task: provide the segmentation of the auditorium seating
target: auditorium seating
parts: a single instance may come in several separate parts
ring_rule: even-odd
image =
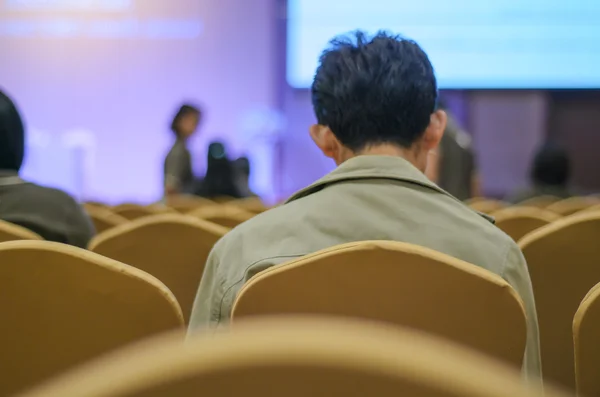
[[[231,201],[228,204],[239,207],[249,212],[257,214],[265,211],[269,208],[261,201],[261,199],[257,197],[250,197]]]
[[[560,219],[560,216],[550,211],[534,207],[517,207],[519,206],[502,209],[492,214],[495,219],[497,226],[510,236],[513,240],[517,241],[530,232],[557,220]]]
[[[526,337],[526,322],[523,304],[514,290],[501,278],[483,269],[430,249],[405,243],[385,241],[367,241],[339,245],[261,272],[248,281],[239,292],[232,314],[233,325],[245,317],[288,314],[311,314],[355,317],[383,321],[422,330],[440,335],[510,363],[520,368],[523,360]]]
[[[141,218],[146,216],[159,214],[167,212],[174,212],[176,211],[168,207],[159,205],[157,204],[145,206],[137,204],[128,203],[124,203],[111,208],[113,212],[129,220],[133,220]]]
[[[545,208],[548,210],[554,212],[562,216],[568,216],[587,209],[595,205],[600,203],[600,202],[597,198],[585,197],[571,197],[554,203]]]
[[[110,209],[99,207],[88,206],[86,209],[87,214],[89,215],[95,227],[96,233],[101,233],[112,228],[128,222],[130,221],[128,219],[111,211]]]
[[[95,237],[90,243],[89,249],[97,253],[136,267],[153,275],[166,284],[177,298],[182,308],[186,321],[189,317],[193,303],[200,281],[206,260],[212,247],[228,230],[221,226],[199,219],[178,214],[163,214],[145,217],[114,228]]]
[[[248,220],[255,216],[255,214],[238,207],[227,204],[223,205],[216,205],[203,207],[189,213],[191,216],[206,220],[231,229]]]
[[[0,331],[0,372],[2,376],[0,383],[0,396],[6,396],[21,391],[99,355],[151,335],[174,329],[182,329],[184,323],[182,314],[178,304],[171,292],[157,279],[137,269],[85,250],[58,243],[39,241],[14,241],[0,244],[0,297],[1,326]]]
[[[598,237],[600,233],[600,213],[583,213],[562,219],[527,235],[519,243],[529,267],[537,307],[540,330],[541,350],[544,376],[546,380],[558,383],[570,389],[575,388],[575,377],[573,359],[573,342],[572,325],[574,316],[582,300],[590,289],[600,281],[600,245]]]
[[[549,388],[544,391],[535,386],[523,386],[519,372],[465,349],[417,332],[377,324],[304,318],[270,320],[236,325],[233,331],[191,338],[184,345],[179,335],[169,335],[128,348],[69,373],[20,397],[160,397],[232,396],[341,397],[386,397],[409,396],[432,397],[558,397],[563,395]]]
[[[545,208],[552,204],[556,202],[561,201],[561,198],[555,196],[549,195],[542,195],[525,200],[518,203],[517,205],[521,207],[528,207]]]
[[[598,376],[600,368],[600,344],[598,341],[600,334],[600,284],[596,284],[589,292],[584,299],[577,310],[573,324],[576,380],[577,390],[578,395],[583,396],[596,396],[600,395],[600,377]]]
[[[483,213],[490,214],[508,206],[509,204],[505,202],[497,200],[491,199],[478,198],[467,201],[467,205],[474,210]]]
[[[4,221],[0,220],[0,243],[3,242],[18,240],[42,240],[42,237],[26,228]]]
[[[199,208],[207,206],[213,206],[216,204],[214,201],[204,198],[196,196],[184,195],[176,195],[172,196],[169,196],[166,202],[166,205],[171,208],[178,212],[183,214],[188,213]]]

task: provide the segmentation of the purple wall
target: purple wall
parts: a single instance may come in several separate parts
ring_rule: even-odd
[[[126,6],[110,10],[102,9],[101,2],[86,2],[95,6],[20,10],[0,9],[0,47],[2,54],[0,65],[0,83],[18,102],[26,119],[31,138],[30,155],[24,173],[35,180],[63,187],[84,197],[114,202],[127,200],[150,201],[158,199],[162,192],[162,162],[173,138],[167,126],[177,107],[184,99],[202,104],[206,113],[201,133],[192,143],[196,168],[200,171],[204,166],[204,149],[210,139],[223,139],[234,153],[240,153],[245,142],[246,125],[253,113],[273,108],[275,95],[273,30],[274,8],[271,0],[240,1],[236,0],[203,1],[187,0],[138,0],[117,2]],[[72,149],[78,143],[84,147],[80,156]]]

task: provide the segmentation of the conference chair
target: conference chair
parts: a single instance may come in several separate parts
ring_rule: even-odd
[[[207,206],[198,209],[189,213],[192,216],[201,219],[206,220],[230,229],[234,228],[240,224],[254,217],[256,214],[250,212],[238,207],[227,204],[221,205]]]
[[[136,267],[158,278],[173,292],[181,307],[187,323],[208,255],[213,246],[221,237],[227,233],[228,229],[212,223],[180,214],[163,214],[142,218],[110,230],[97,236],[90,242],[89,249],[94,252]]]
[[[549,195],[541,195],[543,196],[532,197],[534,198],[527,199],[516,204],[518,206],[523,207],[527,207],[546,208],[550,205],[554,203],[563,200],[560,198],[555,196]]]
[[[3,242],[18,240],[43,240],[42,237],[26,228],[6,221],[0,220],[0,243]]]
[[[486,357],[425,334],[379,324],[327,319],[285,318],[236,325],[232,331],[193,337],[182,343],[179,336],[168,335],[141,343],[84,366],[17,397],[194,397],[198,396],[297,397],[388,397],[409,396],[432,397],[558,397],[562,395],[548,387],[544,392],[536,385],[524,385],[518,372]]]
[[[585,213],[564,218],[530,233],[520,240],[519,244],[527,261],[532,282],[538,315],[540,331],[541,352],[544,377],[547,381],[555,382],[573,390],[575,386],[572,329],[573,318],[582,300],[590,289],[600,281],[600,213]]]
[[[576,382],[577,394],[581,396],[600,396],[600,378],[597,373],[600,367],[600,345],[597,338],[600,334],[600,282],[592,288],[583,300],[576,313],[573,324]]]
[[[165,206],[155,205],[147,205],[147,206],[136,204],[128,203],[123,204],[110,208],[113,212],[129,220],[135,220],[147,216],[154,215],[171,212],[175,212],[175,211]]]
[[[261,213],[269,209],[262,201],[259,197],[250,197],[236,200],[227,203],[233,206],[236,206],[245,210],[252,213],[257,214]]]
[[[117,214],[106,208],[96,207],[86,207],[86,212],[90,217],[95,227],[96,233],[101,233],[112,228],[129,222],[127,218]]]
[[[180,213],[188,213],[199,208],[207,206],[213,206],[217,203],[208,199],[196,196],[190,195],[174,195],[168,197],[166,201],[166,205],[171,208]]]
[[[554,212],[562,216],[568,216],[587,209],[595,205],[600,203],[600,199],[589,197],[573,197],[558,201],[545,208],[548,210]]]
[[[495,219],[496,225],[514,240],[517,241],[530,232],[557,220],[561,218],[560,215],[550,211],[534,207],[509,207],[498,211],[492,214]]]
[[[0,396],[8,396],[23,390],[97,356],[138,340],[164,331],[183,328],[184,323],[180,308],[171,292],[155,278],[137,269],[82,249],[58,243],[42,241],[14,241],[0,244],[0,311],[1,315],[0,340]]]
[[[430,249],[406,243],[383,241],[366,241],[339,245],[269,269],[257,274],[244,285],[238,294],[232,313],[233,324],[246,317],[288,314],[332,315],[377,320],[418,329],[442,336],[510,363],[520,368],[523,361],[526,337],[526,319],[523,305],[516,293],[503,279],[483,269]]]
[[[583,212],[600,212],[600,204],[596,204],[589,207],[584,209],[585,210],[580,211],[580,213]]]
[[[474,210],[482,213],[489,214],[499,210],[508,206],[509,204],[505,202],[497,200],[491,199],[484,199],[480,200],[470,201],[467,205]]]

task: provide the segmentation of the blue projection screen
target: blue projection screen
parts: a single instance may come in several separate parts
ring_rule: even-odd
[[[359,29],[372,33],[383,29],[415,40],[425,49],[435,69],[440,88],[452,89],[587,88],[600,88],[600,0],[355,0],[288,0],[287,63],[287,81],[293,88],[308,88],[312,82],[320,54],[333,36]]]

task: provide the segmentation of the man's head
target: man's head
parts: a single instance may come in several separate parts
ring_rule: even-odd
[[[0,170],[5,170],[18,172],[23,162],[25,147],[24,124],[14,103],[7,95],[0,91]]]
[[[171,126],[171,128],[178,138],[185,139],[193,135],[197,128],[201,119],[201,111],[199,108],[189,104],[183,104],[180,108],[173,119]]]
[[[351,157],[363,154],[380,154],[401,155],[420,169],[425,171],[428,152],[437,146],[443,134],[446,122],[446,114],[440,110],[436,110],[437,86],[432,66],[423,50],[413,41],[380,32],[371,39],[361,32],[356,32],[353,37],[339,37],[331,41],[330,46],[322,55],[312,87],[312,101],[318,124],[311,127],[310,133],[313,139],[326,156],[331,157],[339,164]]]

